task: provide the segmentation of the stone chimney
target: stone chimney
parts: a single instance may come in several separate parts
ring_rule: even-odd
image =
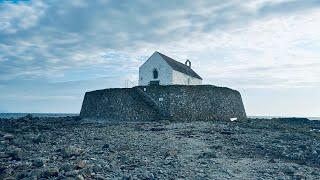
[[[185,65],[189,67],[190,69],[191,67],[191,62],[188,58],[185,62]]]

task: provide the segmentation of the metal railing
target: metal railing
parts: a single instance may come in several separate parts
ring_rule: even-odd
[[[135,86],[138,84],[134,81],[128,80],[125,80],[125,88],[130,88]]]

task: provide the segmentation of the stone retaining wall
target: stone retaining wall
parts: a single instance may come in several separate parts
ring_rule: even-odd
[[[128,89],[109,89],[87,92],[84,99],[81,111],[80,116],[84,118],[98,118],[100,119],[122,121],[120,120],[138,121],[159,120],[162,116],[156,110],[146,103],[139,93],[136,92],[135,88],[139,88],[158,105],[158,106],[170,119],[180,121],[207,120],[230,120],[230,118],[246,119],[246,115],[241,96],[238,91],[223,87],[218,87],[210,85],[198,85],[194,86],[174,85],[168,86],[140,86]]]
[[[136,97],[133,89],[129,89],[107,89],[94,91],[86,93],[84,98],[80,114],[80,117],[100,120],[115,121],[148,121],[153,120],[158,118],[158,114],[151,108],[146,104],[137,96]]]

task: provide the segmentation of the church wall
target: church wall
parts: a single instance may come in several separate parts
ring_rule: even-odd
[[[173,70],[172,75],[172,84],[181,85],[201,85],[202,84],[202,80],[200,79],[195,78],[187,75],[183,73]],[[188,78],[189,80],[189,84],[188,83]]]
[[[158,53],[154,53],[139,69],[139,85],[149,85],[149,82],[153,80],[158,80],[160,81],[160,85],[170,85],[172,81],[172,69],[161,57]],[[153,70],[157,68],[159,77],[157,79],[153,79]]]

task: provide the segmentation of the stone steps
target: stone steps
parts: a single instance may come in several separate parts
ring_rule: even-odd
[[[150,107],[156,111],[159,115],[159,119],[164,120],[164,119],[168,119],[171,117],[168,115],[161,109],[163,108],[160,108],[154,99],[142,90],[141,89],[137,87],[133,87],[133,89],[136,93],[139,97],[140,96],[143,101]]]
[[[137,90],[133,90],[132,92],[131,90],[130,96],[138,103],[142,104],[147,107],[152,111],[154,112],[155,116],[151,118],[154,119],[160,119],[161,116],[160,113],[156,107],[153,106],[155,105],[150,105],[150,103],[146,101],[143,97],[144,96],[142,96],[135,91]]]

